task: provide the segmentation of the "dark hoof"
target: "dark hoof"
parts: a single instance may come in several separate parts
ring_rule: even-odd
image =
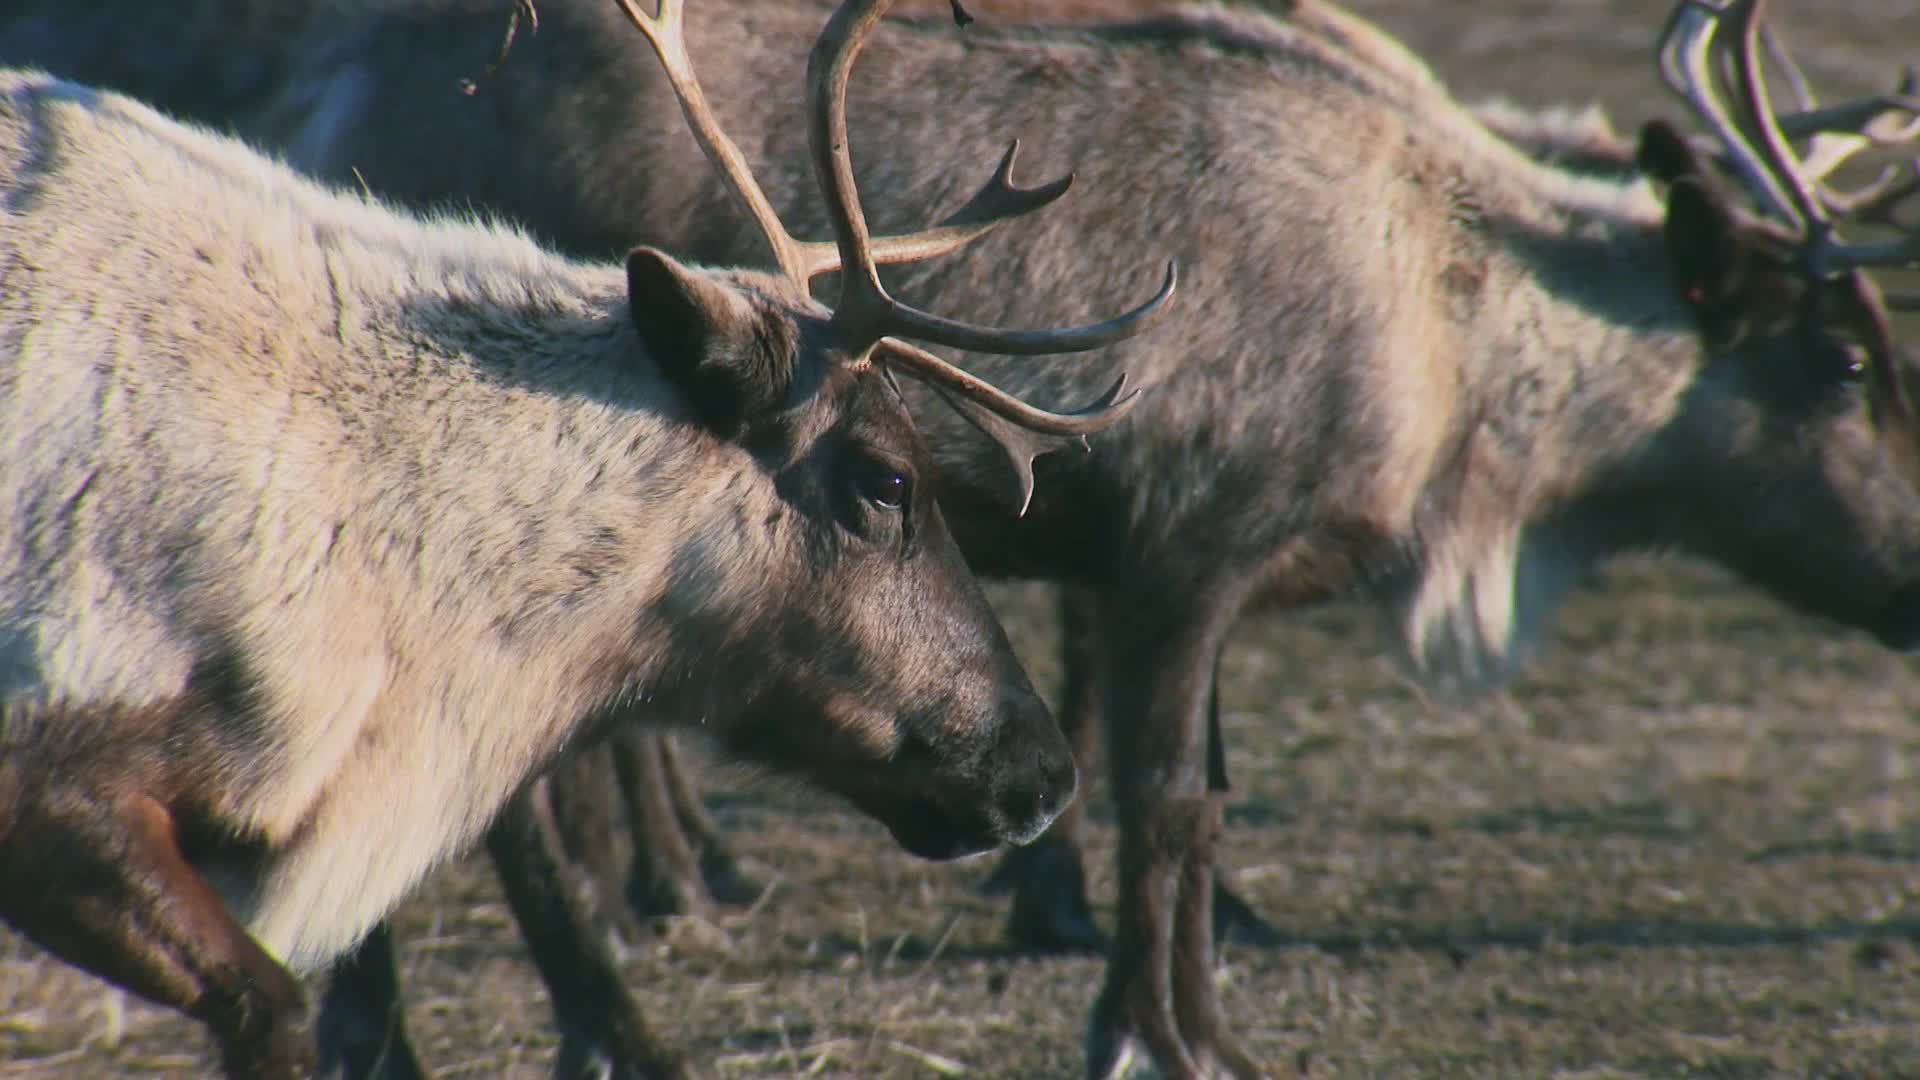
[[[641,872],[638,867],[629,880],[627,898],[632,913],[642,920],[680,916],[713,917],[714,899],[708,894],[705,882],[697,875],[663,875]]]
[[[1263,948],[1275,948],[1286,944],[1287,938],[1262,917],[1245,901],[1240,898],[1222,881],[1216,877],[1212,904],[1214,940],[1218,943],[1232,943]]]
[[[595,1040],[564,1034],[554,1068],[554,1080],[686,1080],[690,1075],[682,1062],[649,1044],[637,1052],[618,1052]]]
[[[427,1074],[415,1055],[402,1026],[397,1023],[373,1022],[367,1016],[347,1017],[336,1011],[322,1013],[317,1030],[319,1042],[319,1067],[316,1074],[322,1080],[425,1080]]]
[[[1016,950],[1044,953],[1104,953],[1109,941],[1095,921],[1086,894],[1084,871],[1077,850],[1041,842],[1023,850],[1031,856],[1015,893],[1007,927],[1009,941]]]
[[[989,896],[1014,893],[1033,872],[1034,855],[1044,840],[1033,845],[1011,848],[1006,851],[987,877],[976,886],[977,894]]]
[[[767,885],[745,871],[737,858],[723,846],[709,843],[700,853],[700,870],[708,893],[713,902],[730,907],[742,907],[751,905],[761,897]]]

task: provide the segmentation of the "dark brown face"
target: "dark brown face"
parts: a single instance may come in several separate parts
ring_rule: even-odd
[[[874,366],[856,369],[828,353],[824,314],[795,302],[757,278],[738,278],[732,284],[747,300],[743,328],[702,346],[705,359],[679,376],[698,420],[739,450],[744,474],[730,484],[724,512],[711,513],[682,541],[657,617],[673,630],[680,700],[689,721],[706,720],[727,749],[745,759],[808,778],[878,818],[910,852],[930,858],[950,858],[1036,837],[1072,797],[1077,775],[1065,740],[1033,689],[975,579],[959,555],[932,498],[927,451],[890,379]]]
[[[1920,648],[1920,493],[1913,485],[1912,446],[1885,411],[1889,395],[1910,397],[1920,380],[1912,363],[1886,342],[1868,297],[1848,278],[1812,281],[1792,261],[1792,245],[1776,230],[1728,208],[1714,188],[1681,180],[1670,192],[1668,234],[1679,285],[1699,321],[1707,359],[1660,454],[1689,503],[1681,530],[1695,550],[1728,565],[1797,606],[1866,630],[1896,649]]]
[[[1889,444],[1871,422],[1863,384],[1840,353],[1823,344],[1814,353],[1789,339],[1754,339],[1711,363],[1689,404],[1684,436],[1690,446],[1675,457],[1706,466],[1692,481],[1701,495],[1692,509],[1695,546],[1798,607],[1869,631],[1893,648],[1920,647],[1920,499]],[[1914,380],[1913,366],[1903,363],[1902,378]]]

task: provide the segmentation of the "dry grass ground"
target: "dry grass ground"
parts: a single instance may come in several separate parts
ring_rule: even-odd
[[[1920,701],[1920,678],[1906,661],[1782,612],[1750,592],[1702,572],[1628,567],[1572,607],[1548,653],[1519,687],[1467,712],[1423,705],[1381,659],[1369,616],[1345,607],[1247,625],[1225,667],[1234,781],[1231,858],[1247,895],[1297,940],[1282,950],[1228,949],[1222,975],[1232,1016],[1267,1060],[1317,1076],[1887,1076],[1920,1071],[1920,782],[1920,729],[1907,702]],[[758,913],[668,926],[630,959],[632,977],[651,1011],[718,1076],[1072,1076],[1081,1026],[1102,967],[1096,959],[1016,959],[997,945],[1001,904],[970,892],[984,865],[930,866],[895,852],[880,830],[823,801],[721,776],[715,799],[741,847],[776,876]],[[440,1077],[544,1076],[555,1044],[540,991],[484,866],[470,860],[446,872],[401,913],[411,1023]],[[11,941],[0,947],[0,1073],[25,1076],[187,1076],[205,1070],[204,1042],[188,1024],[118,996]],[[1047,657],[1044,594],[1008,589],[1004,607],[1031,656]],[[1095,895],[1111,898],[1112,878],[1096,863]],[[1113,839],[1101,808],[1095,840],[1104,851]]]
[[[1314,1077],[1881,1077],[1920,1071],[1920,670],[1859,638],[1788,614],[1752,592],[1692,566],[1619,567],[1569,608],[1526,680],[1490,700],[1454,712],[1423,703],[1390,671],[1369,616],[1349,607],[1247,623],[1226,658],[1225,685],[1234,783],[1228,856],[1249,899],[1294,937],[1284,950],[1227,949],[1221,975],[1231,1016],[1263,1059]],[[717,773],[718,813],[776,884],[756,913],[668,925],[629,958],[631,977],[653,1015],[715,1076],[1074,1076],[1099,960],[1012,958],[998,946],[1002,904],[971,892],[986,865],[930,866],[898,854],[878,828],[818,799]],[[484,866],[469,860],[442,874],[399,915],[413,1031],[439,1077],[544,1077],[555,1045],[542,994]],[[1645,49],[1663,3],[1451,5],[1375,0],[1357,5],[1411,40],[1467,92],[1602,99],[1626,125],[1659,106]],[[118,995],[0,934],[0,1077],[193,1076],[208,1070],[205,1042],[191,1025]],[[1904,1],[1778,4],[1816,79],[1856,88],[1920,51],[1920,19]],[[1054,680],[1044,592],[1002,590],[1009,621],[1041,680]],[[1094,894],[1109,918],[1113,879],[1096,860]],[[1095,805],[1096,851],[1111,850],[1110,815]]]

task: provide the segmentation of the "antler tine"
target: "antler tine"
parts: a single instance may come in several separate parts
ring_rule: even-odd
[[[1779,217],[1797,225],[1803,225],[1795,211],[1793,199],[1774,176],[1761,152],[1749,141],[1717,93],[1714,70],[1714,40],[1721,20],[1734,5],[1716,7],[1704,0],[1683,0],[1670,16],[1660,39],[1658,62],[1663,81],[1691,107],[1718,140],[1728,156],[1732,168],[1756,198]]]
[[[1859,191],[1841,195],[1822,184],[1820,178],[1859,148],[1903,134],[1886,128],[1887,111],[1865,123],[1866,132],[1840,137],[1852,142],[1816,147],[1819,170],[1810,169],[1795,155],[1780,121],[1772,112],[1757,56],[1763,0],[1685,0],[1670,18],[1659,56],[1663,78],[1690,103],[1723,143],[1732,167],[1758,199],[1799,233],[1807,268],[1822,275],[1877,266],[1920,265],[1920,235],[1911,234],[1894,243],[1840,244],[1831,235],[1836,218],[1863,219],[1868,212],[1887,212],[1911,193],[1909,184],[1888,173]],[[1718,98],[1714,82],[1715,36],[1720,20],[1733,22],[1736,38],[1725,58],[1744,116],[1737,119]],[[1759,145],[1748,139],[1742,128],[1751,129]],[[1913,90],[1913,78],[1903,81],[1902,90]],[[1811,92],[1796,91],[1811,103]]]
[[[884,265],[921,261],[957,250],[992,231],[999,225],[1042,208],[1064,195],[1074,181],[1072,173],[1036,188],[1024,188],[1012,183],[1012,169],[1020,145],[1017,139],[1012,142],[990,179],[966,204],[932,228],[907,234],[884,234],[870,239],[874,263]],[[837,242],[804,242],[806,279],[842,269],[842,256]]]
[[[1788,140],[1809,140],[1808,151],[1801,163],[1802,173],[1815,188],[1823,205],[1836,216],[1846,216],[1846,207],[1864,197],[1865,192],[1841,196],[1825,186],[1824,180],[1847,161],[1868,148],[1893,146],[1920,139],[1920,70],[1910,65],[1893,91],[1831,106],[1821,106],[1810,83],[1773,26],[1761,24],[1759,38],[1798,103],[1797,111],[1774,115],[1781,132]],[[1897,170],[1890,168],[1871,186],[1874,190],[1894,182]],[[1722,145],[1702,140],[1706,152],[1719,157],[1725,150]],[[1903,113],[1911,119],[1903,123],[1897,118]]]
[[[1876,100],[1859,132],[1816,139],[1809,162],[1803,162],[1793,151],[1781,121],[1772,110],[1764,80],[1758,68],[1757,47],[1763,35],[1759,17],[1765,0],[1734,0],[1713,11],[1712,18],[1730,17],[1738,34],[1728,60],[1748,125],[1759,140],[1758,156],[1765,172],[1784,189],[1794,212],[1787,218],[1801,231],[1807,265],[1817,273],[1834,273],[1880,266],[1920,266],[1920,235],[1910,234],[1892,243],[1840,244],[1831,233],[1836,220],[1884,218],[1890,224],[1892,209],[1915,191],[1913,180],[1902,180],[1898,169],[1886,169],[1877,180],[1851,193],[1835,192],[1821,180],[1848,158],[1869,146],[1911,141],[1920,131],[1920,121],[1892,128],[1894,112],[1911,111],[1913,90],[1920,88],[1920,79],[1910,67],[1895,93]],[[1809,107],[1817,105],[1803,75],[1774,35],[1766,34],[1767,47],[1780,59],[1796,95]],[[1688,0],[1693,7],[1706,7],[1708,0]]]
[[[636,6],[635,0],[616,0],[651,44],[667,73],[691,129],[707,155],[721,171],[730,191],[763,230],[780,271],[802,286],[815,277],[841,268],[840,252],[834,243],[799,241],[788,232],[754,178],[740,150],[720,126],[699,83],[685,45],[681,0],[657,0],[657,14],[649,17]],[[951,251],[987,233],[1004,221],[1035,211],[1063,195],[1071,183],[1071,175],[1037,188],[1021,188],[1011,181],[1012,164],[1019,144],[1015,142],[988,183],[960,210],[929,231],[903,235],[884,235],[873,239],[874,259],[881,264],[917,261]]]
[[[866,350],[889,334],[907,336],[959,348],[1022,355],[1082,351],[1107,345],[1137,333],[1161,313],[1177,285],[1177,276],[1171,266],[1161,291],[1145,304],[1115,319],[1079,328],[1030,331],[1012,331],[974,326],[923,312],[893,300],[878,280],[876,246],[861,208],[852,168],[846,118],[846,96],[852,64],[891,0],[848,0],[836,10],[810,52],[808,67],[809,105],[809,143],[816,175],[828,203],[842,274],[841,296],[835,307],[834,322],[851,345],[864,340]],[[957,231],[926,249],[930,252],[952,250],[1007,218],[1000,212],[975,227],[973,236]],[[984,192],[968,205],[978,214],[994,210]],[[1011,166],[1011,150],[989,184],[990,192]],[[1063,186],[1045,202],[1065,192]],[[927,353],[928,361],[945,364]]]
[[[1918,73],[1910,66],[1894,91],[1824,108],[1815,106],[1777,118],[1782,133],[1790,139],[1810,139],[1809,151],[1803,163],[1809,177],[1818,184],[1853,156],[1869,148],[1898,146],[1920,140],[1920,97],[1915,94]],[[1822,197],[1832,205],[1829,191],[1821,190]],[[1899,118],[1904,113],[1909,118],[1903,123]]]
[[[1791,139],[1811,138],[1828,133],[1860,136],[1870,145],[1897,145],[1920,137],[1920,98],[1904,90],[1824,107],[1817,107],[1776,117],[1782,132]],[[1888,119],[1900,113],[1911,114],[1917,118],[1899,127],[1887,128]]]
[[[1761,0],[1749,0],[1735,12],[1742,31],[1741,45],[1733,57],[1749,116],[1760,137],[1764,156],[1774,167],[1803,217],[1809,264],[1820,272],[1839,272],[1875,266],[1920,266],[1920,235],[1910,234],[1898,242],[1873,244],[1841,244],[1834,241],[1831,228],[1837,219],[1868,220],[1867,214],[1882,215],[1891,223],[1891,209],[1913,192],[1913,185],[1900,179],[1897,168],[1885,170],[1877,180],[1852,193],[1836,193],[1820,179],[1851,155],[1878,142],[1911,141],[1920,124],[1911,124],[1902,129],[1884,130],[1890,111],[1869,120],[1858,135],[1833,137],[1829,141],[1831,159],[1816,170],[1796,159],[1786,135],[1769,106],[1764,81],[1759,75],[1753,49]],[[1894,99],[1911,95],[1917,80],[1909,68]],[[1790,73],[1804,86],[1796,66]],[[1908,105],[1901,102],[1893,111],[1905,111]],[[1815,156],[1822,155],[1823,148],[1816,145]]]
[[[688,124],[707,156],[721,172],[730,191],[760,227],[783,274],[804,284],[807,251],[784,227],[737,146],[721,128],[698,81],[685,46],[683,11],[678,0],[657,0],[657,15],[648,16],[637,7],[636,0],[615,0],[648,40],[667,74]]]
[[[1816,135],[1807,167],[1822,179],[1848,157],[1870,147],[1891,147],[1920,141],[1920,71],[1909,65],[1892,94],[1879,95],[1819,112],[1841,114],[1850,111],[1843,129],[1850,133],[1837,136]],[[1895,225],[1891,210],[1920,189],[1920,162],[1911,161],[1886,167],[1874,181],[1849,193],[1837,192],[1823,182],[1819,185],[1821,197],[1831,213],[1843,220]],[[1833,145],[1846,144],[1831,162],[1821,159],[1823,137]],[[1898,118],[1903,112],[1910,118],[1903,124]]]
[[[1830,221],[1803,167],[1780,128],[1771,106],[1764,78],[1759,70],[1760,16],[1765,0],[1736,0],[1729,8],[1738,35],[1732,47],[1730,62],[1747,119],[1759,141],[1758,150],[1767,169],[1785,189],[1801,227],[1810,238],[1828,229]]]
[[[994,409],[995,413],[1026,430],[1042,435],[1076,437],[1098,432],[1126,415],[1136,404],[1138,391],[1121,396],[1127,379],[1121,375],[1107,393],[1083,409],[1063,413],[1040,409],[912,344],[887,337],[876,345],[898,369],[923,380],[937,389]]]
[[[1760,29],[1761,40],[1770,58],[1780,69],[1780,74],[1795,98],[1801,112],[1812,111],[1818,107],[1818,101],[1806,76],[1771,26],[1763,25]]]
[[[1013,471],[1012,501],[1018,516],[1025,516],[1035,488],[1032,463],[1039,455],[1073,444],[1089,449],[1085,437],[1122,420],[1138,404],[1139,392],[1125,393],[1126,379],[1122,374],[1104,394],[1082,409],[1064,414],[1041,410],[912,345],[889,338],[879,342],[877,348],[888,355],[888,363],[925,382],[960,415],[1002,447]]]
[[[1826,253],[1825,264],[1836,271],[1857,270],[1880,267],[1901,268],[1920,268],[1920,231],[1906,234],[1901,240],[1874,243],[1858,242],[1834,246]]]
[[[1902,224],[1895,218],[1895,210],[1920,191],[1920,162],[1908,162],[1903,166],[1890,166],[1874,181],[1852,192],[1841,193],[1822,187],[1822,198],[1830,212],[1839,220],[1896,227]]]

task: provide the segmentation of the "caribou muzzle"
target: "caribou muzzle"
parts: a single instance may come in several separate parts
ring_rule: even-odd
[[[1023,845],[1036,840],[1073,800],[1079,776],[1067,741],[1038,697],[1004,704],[996,736],[984,751],[956,763],[922,742],[902,747],[893,760],[862,778],[834,785],[860,809],[882,823],[904,850],[925,859],[946,860],[977,854],[1006,844]],[[901,768],[912,758],[921,758],[927,768]]]

